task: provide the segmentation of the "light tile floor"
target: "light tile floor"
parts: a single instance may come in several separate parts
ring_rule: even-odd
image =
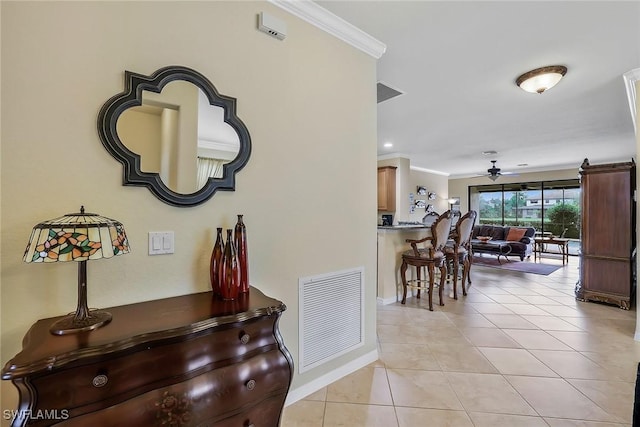
[[[612,427],[631,426],[636,372],[640,354],[640,343],[633,341],[636,319],[636,310],[625,311],[611,305],[575,301],[573,291],[578,274],[576,257],[570,257],[569,264],[548,276],[513,272],[476,265],[472,267],[472,284],[467,297],[445,298],[445,306],[438,306],[436,292],[433,312],[428,311],[425,299],[409,298],[405,307],[399,303],[377,307],[377,328],[380,359],[285,408],[281,427],[419,427],[423,426],[478,427]],[[543,264],[561,263],[550,256],[543,258]]]

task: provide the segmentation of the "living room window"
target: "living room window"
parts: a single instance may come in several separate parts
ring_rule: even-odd
[[[531,182],[469,186],[469,208],[478,211],[478,224],[534,227],[536,231],[574,239],[580,239],[580,184],[577,180],[570,180]]]

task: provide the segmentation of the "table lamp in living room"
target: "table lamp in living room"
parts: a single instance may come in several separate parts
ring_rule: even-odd
[[[29,242],[26,248],[23,260],[28,263],[41,263],[78,261],[78,299],[77,308],[75,312],[64,317],[50,326],[50,333],[57,335],[70,334],[93,330],[105,325],[111,321],[112,317],[111,313],[101,310],[89,309],[87,303],[87,260],[106,258],[129,253],[130,249],[124,226],[118,221],[92,213],[85,213],[83,205],[78,213],[73,213],[37,224],[33,229]]]

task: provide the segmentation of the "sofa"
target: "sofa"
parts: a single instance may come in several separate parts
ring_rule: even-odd
[[[535,229],[531,227],[516,227],[492,225],[475,225],[471,237],[471,244],[473,252],[494,253],[497,255],[510,256],[519,256],[521,262],[526,257],[530,257],[533,250],[534,242]],[[485,243],[477,238],[480,236],[488,236],[492,239]],[[510,237],[510,229],[514,229]],[[505,244],[508,248],[505,252]]]

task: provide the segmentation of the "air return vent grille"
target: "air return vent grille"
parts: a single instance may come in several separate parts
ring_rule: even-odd
[[[364,269],[361,267],[356,269],[325,274],[320,276],[299,278],[299,301],[300,313],[299,332],[300,360],[298,364],[300,374],[350,351],[364,344],[364,285],[363,281]]]
[[[387,85],[381,82],[377,82],[377,104],[403,94],[404,93]]]

